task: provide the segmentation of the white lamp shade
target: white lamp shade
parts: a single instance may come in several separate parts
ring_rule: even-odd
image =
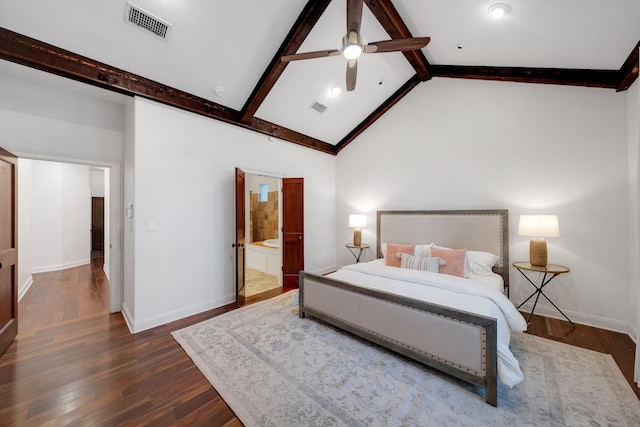
[[[557,215],[520,215],[518,234],[522,236],[539,237],[559,237],[559,227]]]
[[[362,228],[366,227],[367,223],[366,215],[352,214],[350,215],[349,216],[349,228]]]

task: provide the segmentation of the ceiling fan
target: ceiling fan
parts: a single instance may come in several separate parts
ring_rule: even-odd
[[[300,60],[342,55],[348,60],[346,74],[346,87],[347,91],[352,91],[355,89],[357,72],[357,58],[363,53],[379,53],[418,50],[427,45],[431,37],[405,38],[374,42],[364,44],[360,33],[363,7],[363,0],[347,0],[346,6],[347,24],[347,32],[344,36],[342,41],[343,45],[342,49],[316,51],[282,56],[281,60],[285,62]]]

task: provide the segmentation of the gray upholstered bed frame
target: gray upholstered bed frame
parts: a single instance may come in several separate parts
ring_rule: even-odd
[[[299,316],[303,318],[308,316],[316,318],[465,381],[484,387],[486,403],[497,406],[497,324],[496,319],[383,292],[363,288],[326,277],[300,272]],[[381,243],[423,244],[432,242],[444,246],[491,252],[501,256],[494,270],[503,277],[506,289],[508,289],[508,210],[449,210],[445,211],[377,211],[377,255],[381,257]]]

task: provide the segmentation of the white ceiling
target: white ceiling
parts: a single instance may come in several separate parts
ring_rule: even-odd
[[[73,52],[145,77],[237,110],[242,108],[306,3],[301,0],[133,0],[135,4],[171,24],[166,41],[125,22],[126,0],[0,0],[0,26]],[[430,36],[432,41],[422,50],[431,64],[604,69],[618,70],[640,39],[640,0],[505,0],[512,8],[511,14],[500,20],[490,17],[486,10],[495,1],[473,0],[393,0],[394,5],[414,36]],[[401,53],[363,55],[359,60],[357,86],[354,92],[344,92],[346,63],[342,57],[322,58],[290,63],[255,116],[333,144],[338,142],[415,73]],[[345,0],[333,0],[301,47],[300,52],[340,48],[345,28]],[[365,5],[362,26],[362,34],[366,43],[390,38]],[[309,107],[316,100],[329,107],[322,115]],[[331,86],[343,87],[339,96],[329,96]],[[221,98],[213,93],[217,86],[225,89]],[[0,73],[7,72],[4,66],[0,66]]]

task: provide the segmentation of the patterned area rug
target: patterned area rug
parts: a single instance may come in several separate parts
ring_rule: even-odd
[[[173,333],[175,338],[245,425],[250,426],[520,426],[587,426],[608,425],[625,426],[638,425],[640,418],[640,403],[619,370],[611,356],[525,334],[513,334],[512,351],[519,360],[526,379],[511,390],[499,383],[498,408],[484,403],[481,389],[425,367],[314,320],[297,318],[298,308],[292,305],[296,290],[278,297],[227,313]]]

